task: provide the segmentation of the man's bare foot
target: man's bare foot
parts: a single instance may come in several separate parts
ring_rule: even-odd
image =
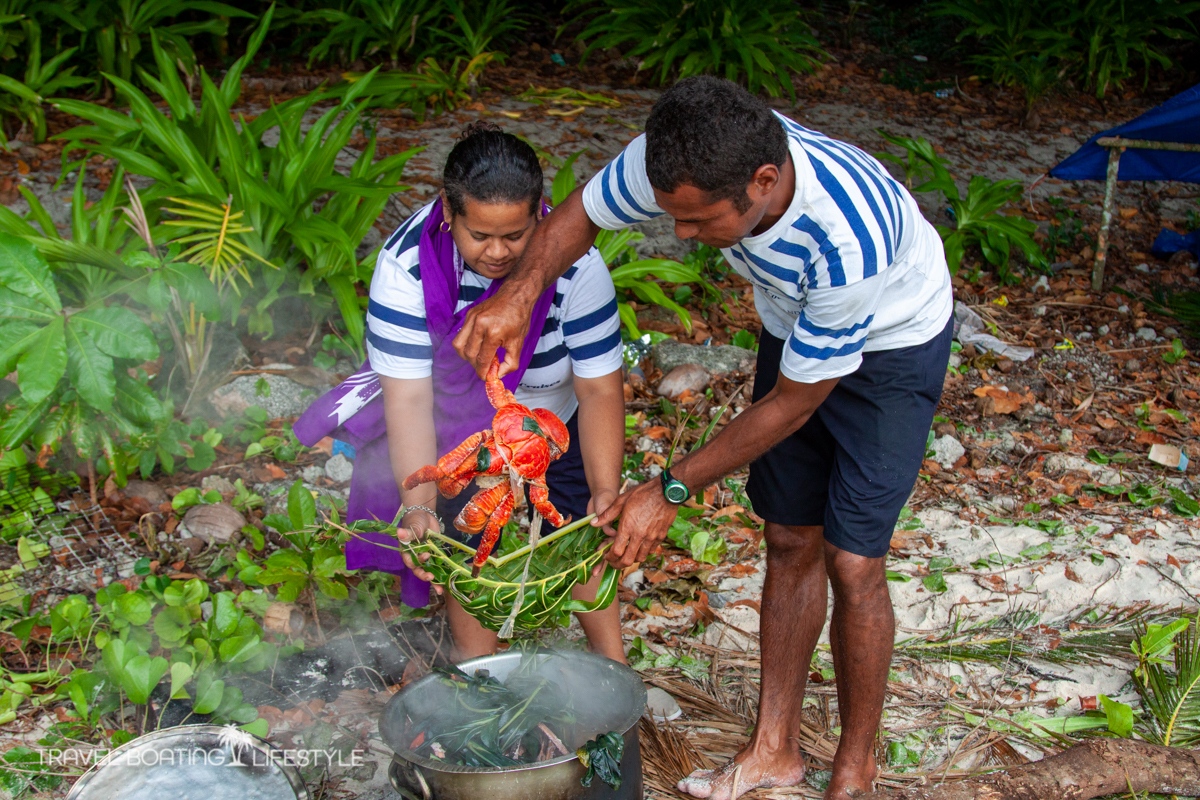
[[[845,800],[869,794],[874,790],[874,784],[881,772],[873,762],[862,769],[840,769],[835,765],[832,778],[824,793],[824,800]]]
[[[772,788],[798,785],[804,778],[805,772],[801,755],[797,753],[782,753],[774,755],[758,755],[749,750],[745,750],[718,770],[696,770],[677,784],[678,790],[694,797],[709,800],[734,800],[742,794],[757,788]]]

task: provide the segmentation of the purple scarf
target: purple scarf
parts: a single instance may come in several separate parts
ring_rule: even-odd
[[[495,295],[502,281],[494,280],[480,298],[462,311],[456,311],[460,287],[459,261],[452,236],[440,229],[444,219],[442,202],[439,198],[434,204],[424,226],[419,242],[419,266],[425,302],[426,324],[432,340],[433,358],[434,413],[439,457],[450,451],[469,436],[489,427],[495,411],[487,397],[484,383],[480,381],[472,365],[462,359],[453,347],[453,340],[463,326],[469,308]],[[508,390],[515,392],[531,360],[553,301],[555,286],[551,285],[535,302],[517,368],[502,379]]]
[[[495,412],[487,398],[484,384],[477,376],[472,366],[459,357],[451,344],[465,320],[467,310],[495,293],[502,281],[493,281],[483,295],[464,310],[456,311],[460,285],[457,254],[450,234],[441,230],[442,206],[438,199],[424,223],[419,244],[419,266],[425,302],[427,325],[433,344],[434,421],[439,458],[472,434],[489,427]],[[346,513],[347,521],[370,520],[393,521],[402,504],[388,453],[381,385],[368,360],[356,373],[313,402],[293,426],[299,442],[311,447],[326,435],[349,442],[357,449]],[[386,571],[401,576],[401,600],[412,608],[428,603],[428,584],[416,578],[403,564],[394,537],[380,532],[353,537],[346,545],[347,568]],[[514,392],[530,362],[553,301],[554,285],[541,294],[534,307],[517,370],[502,379],[509,390]]]

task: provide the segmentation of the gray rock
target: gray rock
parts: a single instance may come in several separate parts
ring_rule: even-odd
[[[136,479],[128,481],[123,491],[126,497],[140,497],[147,501],[152,508],[156,508],[163,503],[168,502],[169,498],[161,487],[151,482]]]
[[[757,354],[753,351],[730,345],[710,346],[692,345],[669,340],[658,343],[652,348],[651,355],[656,366],[665,373],[685,364],[698,364],[710,373],[718,375],[736,371],[748,372],[753,369]]]
[[[702,393],[708,385],[710,378],[708,371],[698,364],[692,363],[685,363],[670,370],[660,381],[656,390],[660,396],[674,399],[688,390],[693,394]]]
[[[240,416],[251,406],[260,406],[266,410],[270,418],[298,417],[322,390],[303,385],[283,375],[264,374],[239,376],[213,392],[209,399],[212,406],[225,417]],[[261,397],[257,391],[259,380],[265,380],[270,392]]]
[[[1139,339],[1153,342],[1157,337],[1157,333],[1152,327],[1140,327],[1136,332],[1135,336]]]
[[[1095,465],[1080,456],[1064,453],[1052,453],[1046,456],[1043,468],[1043,474],[1053,477],[1072,471],[1079,471],[1090,472]]]
[[[183,525],[191,535],[209,542],[226,543],[247,523],[243,515],[227,503],[218,503],[210,505],[197,505],[189,509],[184,518]]]
[[[1167,327],[1162,330],[1162,335],[1167,338],[1174,338],[1179,336],[1178,330],[1173,327]]]
[[[953,353],[949,356],[948,367],[957,369],[962,363],[962,357],[956,353]]]
[[[316,482],[325,476],[324,470],[321,466],[315,465],[311,465],[301,469],[301,478],[306,484],[311,484]]]
[[[1097,333],[1101,336],[1107,335],[1110,331],[1110,327],[1107,324],[1099,326]]]
[[[1073,441],[1073,431],[1069,428],[1065,428],[1061,430],[1058,438],[1060,446],[1069,447]]]
[[[223,495],[228,494],[233,494],[236,490],[234,484],[225,477],[220,475],[208,475],[202,481],[201,488],[206,492],[215,490]]]
[[[943,435],[932,442],[930,448],[933,453],[933,458],[945,469],[951,468],[966,452],[964,447],[955,437],[948,435]]]
[[[344,483],[349,482],[352,476],[354,467],[353,462],[344,455],[340,453],[331,457],[325,464],[324,471],[326,476],[331,480],[338,483]]]

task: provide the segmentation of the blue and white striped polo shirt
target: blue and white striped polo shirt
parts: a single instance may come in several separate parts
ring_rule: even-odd
[[[622,367],[622,346],[614,287],[603,259],[594,247],[557,281],[554,299],[531,361],[516,392],[517,400],[529,406],[549,409],[566,422],[579,407],[573,386],[573,377],[590,378],[608,375]],[[388,239],[380,253],[371,285],[367,319],[367,349],[373,369],[381,375],[406,379],[430,377],[432,370],[432,343],[426,326],[424,299],[418,264],[418,240],[431,204],[417,211]],[[460,310],[483,294],[492,280],[464,268],[458,304]]]
[[[796,190],[788,210],[770,229],[722,251],[731,265],[754,285],[756,307],[768,333],[787,340],[780,371],[791,380],[809,383],[850,374],[859,367],[862,352],[902,348],[928,342],[942,331],[952,312],[952,290],[940,238],[934,227],[925,220],[911,194],[872,157],[857,148],[805,128],[778,114],[787,132],[796,175]],[[645,169],[645,135],[641,135],[586,185],[583,202],[590,218],[602,228],[614,230],[662,215]]]

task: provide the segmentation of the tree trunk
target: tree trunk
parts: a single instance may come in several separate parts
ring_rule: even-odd
[[[1087,800],[1101,796],[1133,792],[1139,795],[1146,793],[1200,798],[1200,751],[1165,747],[1121,739],[1094,739],[1037,762],[965,781],[909,788],[896,793],[879,791],[865,796],[859,800]]]

